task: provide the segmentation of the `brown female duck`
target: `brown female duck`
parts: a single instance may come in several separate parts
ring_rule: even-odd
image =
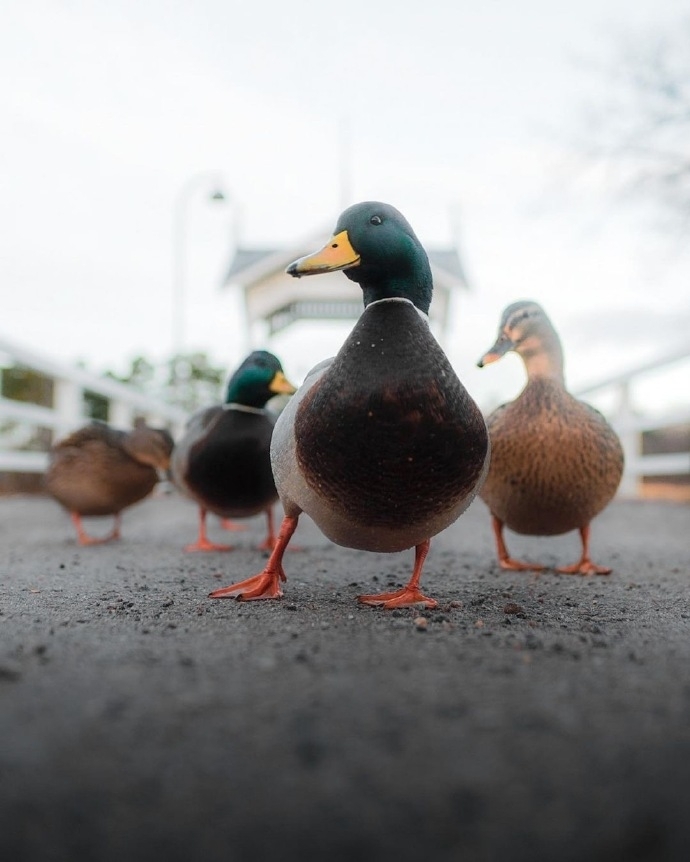
[[[514,570],[541,570],[544,566],[518,561],[510,556],[503,538],[504,525],[520,534],[548,536],[579,529],[582,543],[581,559],[573,565],[558,568],[559,572],[587,575],[610,573],[612,569],[595,565],[589,557],[590,522],[616,494],[623,470],[623,451],[616,433],[598,411],[568,393],[564,384],[562,345],[552,323],[539,305],[531,301],[519,301],[507,307],[503,313],[496,342],[477,364],[481,367],[497,360],[512,349],[523,359],[528,379],[525,388],[515,400],[500,407],[488,417],[492,454],[489,475],[479,494],[490,508],[500,567]]]
[[[144,424],[139,425],[129,432],[114,429],[101,422],[94,422],[69,435],[52,447],[46,478],[46,488],[53,497],[68,510],[76,530],[79,545],[99,544],[120,538],[121,514],[122,510],[145,498],[153,489],[159,479],[159,472],[168,470],[174,440],[167,430],[151,428]],[[93,538],[86,535],[81,521],[81,517],[115,515],[113,531],[104,538]]]

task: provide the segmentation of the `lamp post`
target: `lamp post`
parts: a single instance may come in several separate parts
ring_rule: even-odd
[[[225,202],[227,198],[220,185],[220,174],[216,172],[203,172],[191,176],[180,189],[174,202],[172,239],[173,245],[173,271],[171,347],[173,356],[180,355],[184,349],[185,335],[185,312],[187,265],[187,234],[189,206],[195,193],[203,186],[211,186],[212,190],[208,195],[207,199],[214,202]]]

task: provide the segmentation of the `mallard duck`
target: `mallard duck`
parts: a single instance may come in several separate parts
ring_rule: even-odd
[[[53,446],[45,479],[48,492],[68,510],[76,530],[79,545],[99,544],[120,538],[121,516],[122,510],[145,498],[154,488],[159,479],[159,471],[167,471],[174,440],[167,430],[152,428],[142,423],[129,432],[114,429],[101,422],[94,422],[74,432]],[[105,538],[93,538],[85,534],[81,517],[115,515],[114,528]]]
[[[269,451],[275,420],[274,414],[264,408],[267,402],[277,394],[292,394],[296,388],[286,379],[280,362],[272,353],[260,350],[251,353],[233,374],[227,385],[224,403],[201,409],[190,418],[183,436],[176,445],[172,457],[172,473],[175,484],[199,505],[199,534],[196,543],[187,546],[186,551],[230,550],[231,546],[212,543],[208,538],[206,527],[207,511],[226,519],[250,517],[265,511],[267,519],[267,537],[261,548],[272,549],[275,543],[273,520],[273,506],[278,497],[271,469]]]
[[[624,459],[621,445],[616,433],[597,410],[568,393],[564,381],[562,348],[559,337],[545,312],[535,301],[519,301],[508,306],[502,314],[497,341],[478,363],[481,367],[498,360],[512,349],[523,359],[527,374],[527,384],[517,399],[500,407],[488,417],[492,454],[490,470],[480,495],[490,509],[500,567],[511,570],[542,570],[544,566],[515,560],[510,556],[503,538],[504,525],[520,534],[548,536],[579,529],[582,545],[581,559],[575,564],[558,568],[559,573],[610,574],[611,568],[594,565],[589,556],[590,522],[615,496],[622,474]]]
[[[256,576],[209,594],[214,598],[264,599],[281,597],[280,582],[286,580],[281,560],[302,512],[308,514],[328,538],[341,546],[377,552],[397,552],[415,547],[415,564],[408,585],[395,592],[359,596],[359,602],[389,608],[412,606],[436,607],[437,602],[421,593],[419,581],[431,538],[456,520],[474,498],[488,465],[488,434],[480,410],[465,390],[429,328],[427,315],[432,295],[432,277],[426,253],[405,218],[392,206],[377,202],[364,202],[346,209],[339,218],[334,235],[322,249],[291,264],[286,271],[296,277],[340,270],[362,287],[365,310],[336,356],[315,366],[277,421],[270,452],[277,486],[285,512],[276,545],[264,570]]]

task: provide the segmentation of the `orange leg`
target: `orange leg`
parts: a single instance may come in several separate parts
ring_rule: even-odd
[[[110,534],[102,538],[93,538],[87,535],[83,527],[81,516],[75,512],[71,512],[70,516],[77,533],[77,539],[79,544],[84,546],[102,544],[115,540],[119,540],[121,537],[120,529],[121,525],[121,513],[116,513],[113,528]]]
[[[228,531],[235,532],[239,532],[244,531],[247,529],[246,525],[238,523],[237,522],[227,518],[220,518],[220,524],[222,528]]]
[[[580,533],[582,544],[582,552],[580,561],[572,565],[563,567],[558,567],[557,571],[561,573],[572,574],[580,574],[585,576],[596,575],[611,575],[612,569],[608,567],[601,567],[594,564],[590,559],[589,552],[590,525],[588,524],[580,528]]]
[[[258,546],[258,550],[266,550],[271,551],[275,548],[276,540],[274,525],[273,506],[268,506],[266,510],[267,524],[267,534],[265,540]]]
[[[243,601],[262,599],[270,599],[281,598],[283,594],[279,583],[287,580],[283,570],[282,561],[285,550],[297,526],[298,518],[285,516],[282,523],[274,548],[264,570],[260,573],[245,580],[214,591],[209,594],[209,598],[236,598]]]
[[[543,565],[519,561],[512,558],[509,553],[503,537],[503,532],[504,526],[503,522],[492,513],[492,526],[496,543],[499,566],[503,569],[507,570],[522,571],[528,570],[541,571],[545,568]]]
[[[437,602],[425,596],[419,589],[419,584],[422,568],[430,547],[430,539],[415,547],[415,562],[413,572],[409,582],[405,587],[397,591],[389,593],[362,595],[357,598],[360,603],[392,609],[404,607],[422,606],[429,609],[437,607]]]
[[[190,552],[203,551],[227,551],[232,550],[232,546],[228,545],[213,543],[208,539],[206,525],[207,511],[204,507],[199,507],[199,533],[197,542],[186,546],[184,550]]]

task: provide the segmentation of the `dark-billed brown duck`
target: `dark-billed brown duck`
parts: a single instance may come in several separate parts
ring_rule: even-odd
[[[557,333],[542,307],[533,301],[519,301],[508,306],[503,312],[496,342],[478,363],[481,368],[514,350],[522,359],[527,373],[527,383],[517,399],[498,408],[487,418],[492,448],[491,466],[480,495],[490,509],[500,567],[510,570],[542,570],[543,566],[514,559],[509,554],[503,536],[504,526],[520,534],[548,536],[579,530],[582,544],[581,558],[576,564],[557,568],[559,572],[587,575],[611,573],[611,568],[594,564],[589,555],[590,523],[614,497],[621,479],[624,461],[622,448],[616,433],[599,411],[568,393],[564,380],[562,347]]]
[[[151,493],[163,472],[168,470],[174,440],[167,430],[152,428],[142,423],[129,432],[112,428],[105,423],[94,422],[70,434],[52,447],[45,481],[48,492],[69,511],[80,545],[100,544],[120,538],[121,514],[124,509],[142,500]],[[111,533],[101,539],[87,536],[82,524],[82,517],[103,516],[113,515],[115,520]]]

